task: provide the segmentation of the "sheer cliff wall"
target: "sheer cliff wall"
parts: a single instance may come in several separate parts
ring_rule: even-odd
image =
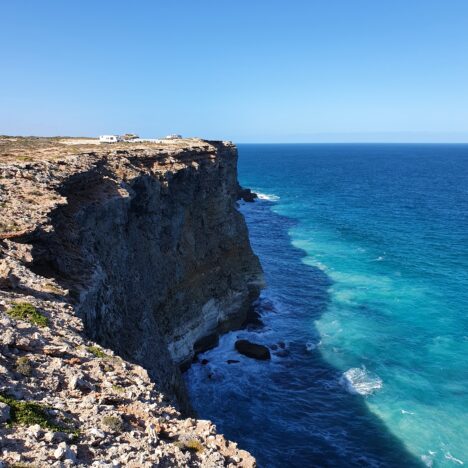
[[[244,219],[236,208],[237,184],[237,150],[231,143],[197,140],[182,140],[161,145],[113,144],[62,159],[60,155],[44,161],[34,161],[20,169],[10,166],[3,178],[17,183],[11,189],[33,195],[30,205],[23,204],[23,216],[16,219],[14,229],[8,231],[11,222],[3,220],[3,238],[9,242],[22,245],[23,258],[18,258],[36,275],[53,279],[66,290],[77,315],[82,318],[87,336],[125,358],[146,368],[153,379],[169,394],[176,397],[182,409],[190,410],[179,366],[190,362],[197,350],[201,349],[219,333],[241,325],[262,284],[262,273],[258,259],[252,252]],[[42,200],[40,209],[34,208],[34,200]]]

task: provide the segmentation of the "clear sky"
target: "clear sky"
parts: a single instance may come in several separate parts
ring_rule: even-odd
[[[0,68],[0,134],[71,135],[134,132],[149,138],[171,133],[247,142],[381,141],[468,141],[468,0],[127,0],[0,0]]]

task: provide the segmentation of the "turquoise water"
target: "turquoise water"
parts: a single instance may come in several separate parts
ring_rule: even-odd
[[[259,202],[240,206],[248,222],[253,248],[260,257],[268,284],[257,306],[265,324],[263,328],[232,332],[223,337],[219,347],[204,354],[209,365],[196,364],[186,373],[193,402],[200,416],[213,419],[221,430],[254,454],[262,467],[291,466],[460,466],[468,462],[468,145],[239,145],[239,176],[241,184],[264,194]],[[232,345],[239,336],[273,347],[273,361],[262,363],[238,356]],[[239,364],[227,364],[227,359],[241,360]]]

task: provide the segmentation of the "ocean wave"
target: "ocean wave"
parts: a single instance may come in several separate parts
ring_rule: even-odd
[[[274,202],[278,201],[280,198],[279,196],[273,194],[269,194],[258,192],[256,192],[260,200],[265,200],[269,201]]]
[[[373,393],[383,387],[383,382],[381,378],[376,375],[371,373],[364,367],[360,368],[351,368],[342,374],[339,383],[350,393],[364,395],[368,395]]]
[[[422,456],[421,454],[421,459],[425,466],[432,468],[433,464],[432,454],[427,455],[423,454]]]
[[[448,452],[445,454],[445,458],[456,463],[460,465],[464,465],[464,462],[461,460],[451,455],[450,452]]]

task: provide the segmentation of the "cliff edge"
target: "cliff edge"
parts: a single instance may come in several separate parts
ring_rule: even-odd
[[[6,463],[75,464],[86,466],[192,466],[254,466],[254,458],[217,434],[211,422],[181,417],[192,414],[180,367],[192,361],[194,354],[215,342],[218,334],[241,325],[263,282],[260,264],[250,247],[246,225],[235,205],[238,193],[236,148],[230,143],[191,139],[154,143],[124,143],[98,146],[95,140],[0,137],[0,459]]]

